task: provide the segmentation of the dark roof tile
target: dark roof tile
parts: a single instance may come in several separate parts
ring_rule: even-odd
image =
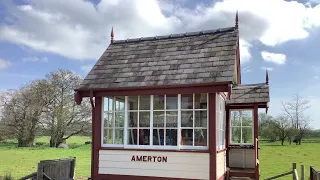
[[[247,103],[267,103],[270,101],[269,92],[269,85],[262,83],[260,84],[254,84],[242,85],[238,85],[232,88],[232,96],[231,100],[227,100],[227,104]]]

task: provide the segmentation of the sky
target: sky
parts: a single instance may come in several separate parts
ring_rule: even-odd
[[[0,91],[17,88],[35,79],[42,78],[48,73],[61,69],[68,69],[85,77],[100,56],[110,43],[110,31],[113,26],[116,40],[141,37],[172,34],[235,26],[235,16],[237,9],[239,13],[239,25],[242,83],[258,83],[265,82],[265,70],[269,70],[270,98],[270,106],[268,114],[275,116],[282,115],[282,102],[287,102],[291,100],[293,95],[297,93],[303,98],[310,101],[310,107],[305,113],[311,117],[311,127],[320,129],[320,116],[318,112],[320,104],[320,63],[319,59],[320,41],[320,0],[287,1],[283,0],[147,0],[10,0],[0,2]]]

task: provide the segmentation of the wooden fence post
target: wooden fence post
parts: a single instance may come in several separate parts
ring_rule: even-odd
[[[43,164],[40,160],[40,163],[38,163],[37,178],[37,180],[43,180]]]
[[[312,167],[313,166],[310,166],[310,170],[309,175],[309,177],[310,175],[309,180],[313,180]]]
[[[296,168],[296,163],[293,163],[292,166],[292,172],[293,178],[291,179],[296,180],[297,180],[295,177],[294,171]]]
[[[304,180],[305,178],[305,171],[304,173],[305,170],[304,165],[301,165],[301,180]]]

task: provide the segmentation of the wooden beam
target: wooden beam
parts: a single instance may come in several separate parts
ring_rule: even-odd
[[[209,93],[209,121],[208,125],[209,135],[209,149],[210,155],[209,166],[210,180],[216,180],[217,178],[217,166],[216,161],[217,157],[216,148],[216,97],[217,97],[216,93]]]
[[[229,109],[228,107],[224,108],[226,109],[225,114],[226,112],[226,127],[225,131],[226,143],[226,148],[228,149],[230,142],[230,114]],[[229,167],[229,151],[227,151],[226,154],[226,166]]]
[[[92,108],[92,146],[91,171],[91,178],[93,179],[97,179],[98,175],[98,171],[99,167],[98,168],[99,160],[99,151],[101,148],[101,132],[102,112],[102,98],[100,97],[95,97],[95,100],[94,105]]]
[[[259,165],[257,159],[258,161],[258,106],[256,103],[254,106],[254,112],[253,116],[254,120],[254,139],[255,155],[255,180],[259,180],[260,175],[259,174]]]

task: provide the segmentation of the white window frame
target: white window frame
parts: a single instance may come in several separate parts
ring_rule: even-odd
[[[229,132],[229,139],[230,145],[254,145],[254,115],[253,111],[255,110],[252,109],[230,109],[229,112],[230,129]],[[231,116],[231,112],[233,111],[251,111],[252,115],[252,125],[250,126],[252,130],[252,143],[242,143],[242,137],[243,133],[242,132],[242,128],[246,127],[250,127],[248,126],[242,126],[242,116],[241,119],[240,126],[232,126]],[[241,141],[240,143],[236,143],[232,142],[232,128],[234,127],[240,127],[241,135]]]
[[[226,135],[225,137],[226,129],[226,113],[225,104],[225,100],[221,94],[219,94],[219,98],[216,99],[218,99],[216,103],[217,104],[216,108],[217,107],[216,111],[218,115],[217,120],[218,120],[216,124],[216,136],[217,141],[216,146],[217,150],[222,150],[226,148]],[[222,132],[222,137],[220,137],[220,132]],[[221,116],[222,114],[222,118],[221,120]],[[223,140],[222,138],[223,136]]]
[[[181,145],[181,109],[181,94],[177,94],[178,105],[178,109],[174,109],[166,110],[166,94],[165,97],[165,103],[164,112],[169,111],[178,111],[177,139],[177,146],[153,145],[153,138],[150,138],[150,145],[132,145],[128,144],[128,111],[129,113],[128,106],[128,96],[120,96],[125,98],[125,117],[123,134],[123,138],[124,144],[104,144],[103,140],[104,134],[104,111],[104,99],[109,97],[102,97],[102,102],[101,135],[101,147],[113,147],[117,148],[140,149],[148,149],[171,150],[178,150],[182,149],[199,150],[208,150],[209,146],[209,93],[202,93],[207,95],[207,109],[195,109],[195,94],[199,93],[193,93],[193,109],[188,109],[193,111],[193,118],[195,115],[195,111],[207,111],[207,146],[189,146],[185,145]],[[148,137],[153,137],[153,112],[161,111],[163,110],[153,110],[153,103],[154,95],[150,95],[150,136]],[[195,128],[194,121],[193,119],[193,129],[202,129],[200,128]],[[193,145],[194,145],[194,132],[193,130]],[[118,96],[112,96],[113,100]],[[139,111],[139,103],[137,111]],[[164,126],[164,130],[168,129]],[[137,126],[139,127],[139,121]],[[141,97],[139,96],[138,100]],[[140,100],[137,102],[140,103]],[[164,120],[166,120],[166,116]]]

